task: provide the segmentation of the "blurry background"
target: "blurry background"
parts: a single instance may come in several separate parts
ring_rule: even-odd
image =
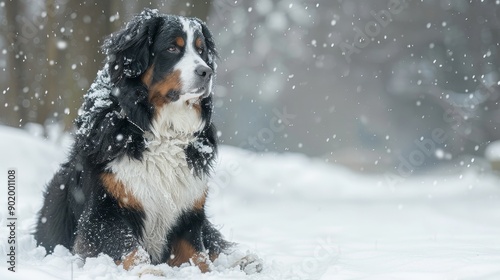
[[[104,36],[119,29],[131,16],[146,7],[158,8],[161,12],[200,17],[207,22],[218,43],[219,53],[216,98],[216,120],[222,143],[260,152],[298,152],[365,172],[388,171],[404,176],[408,173],[477,164],[489,143],[500,138],[499,78],[500,54],[500,1],[432,0],[351,0],[324,0],[318,1],[278,0],[138,1],[0,0],[0,86],[1,124],[33,130],[50,137],[62,130],[70,131],[83,97],[105,57],[98,51]]]

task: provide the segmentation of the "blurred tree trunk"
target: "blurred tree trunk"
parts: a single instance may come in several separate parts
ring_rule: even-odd
[[[58,19],[53,17],[57,16],[53,13],[47,13],[47,19],[44,30],[47,32],[45,42],[45,48],[37,49],[41,57],[45,56],[46,74],[43,78],[41,86],[41,91],[44,93],[42,101],[37,111],[36,117],[36,121],[41,124],[45,124],[45,122],[51,118],[58,109],[56,104],[60,103],[58,91],[58,81],[61,74],[58,68],[60,66],[58,56],[56,32],[52,32],[56,29]],[[55,5],[54,0],[47,0],[45,3],[45,11],[55,11]]]
[[[22,86],[24,83],[23,75],[24,65],[22,59],[16,57],[22,49],[22,44],[19,42],[20,26],[17,22],[16,17],[21,12],[22,6],[20,1],[7,1],[5,4],[5,12],[8,25],[5,28],[7,36],[8,48],[7,67],[8,71],[6,71],[8,76],[7,81],[7,86],[9,89],[3,96],[4,103],[8,104],[8,108],[2,108],[2,120],[6,125],[17,126],[21,124],[20,119],[26,119],[26,111],[22,104]]]

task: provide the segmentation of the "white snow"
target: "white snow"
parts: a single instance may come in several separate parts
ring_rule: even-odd
[[[0,261],[0,279],[72,279],[132,279],[139,279],[139,273],[148,269],[162,272],[169,279],[426,279],[500,279],[500,180],[493,175],[471,170],[457,170],[457,175],[409,177],[396,187],[387,186],[382,175],[367,176],[297,154],[270,154],[258,155],[227,146],[222,147],[217,172],[211,183],[212,192],[208,200],[208,211],[212,221],[222,226],[221,230],[228,239],[243,244],[264,259],[264,271],[260,274],[248,276],[238,270],[227,268],[228,257],[222,257],[211,273],[203,274],[195,267],[172,268],[165,265],[138,268],[131,271],[125,271],[106,256],[89,259],[84,263],[64,248],[58,247],[53,255],[44,257],[44,249],[35,247],[35,242],[29,234],[35,222],[35,215],[42,202],[42,189],[64,158],[68,148],[54,145],[18,129],[0,127],[0,181],[7,182],[7,168],[17,168],[18,178],[18,252],[18,267],[15,273],[8,271],[5,259],[7,247],[6,190],[0,192]],[[162,279],[152,275],[144,275],[141,279]]]
[[[102,68],[104,69],[98,71],[97,76],[95,80],[91,85],[89,91],[84,96],[85,102],[79,110],[79,117],[82,122],[81,126],[77,132],[77,134],[86,134],[89,128],[93,126],[94,119],[96,112],[111,105],[112,101],[110,99],[110,93],[115,95],[119,94],[119,91],[112,88],[108,71],[107,72],[108,66],[107,64]],[[89,101],[93,102],[90,108],[85,108],[85,106],[89,106]]]
[[[57,43],[57,48],[60,50],[64,50],[66,49],[68,45],[66,41],[62,40],[59,40]],[[63,32],[63,30],[60,31]]]
[[[194,142],[194,146],[197,150],[198,151],[202,153],[208,154],[212,154],[213,152],[213,148],[211,146],[205,145],[202,142],[196,141]]]
[[[492,161],[496,161],[500,160],[500,141],[495,141],[491,143],[490,143],[485,150],[485,156],[488,160]]]

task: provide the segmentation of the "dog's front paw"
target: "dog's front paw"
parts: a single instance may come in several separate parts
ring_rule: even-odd
[[[253,254],[250,253],[237,261],[233,266],[234,267],[240,266],[238,267],[247,274],[252,274],[259,273],[262,271],[263,267],[263,260],[258,257],[257,255]]]
[[[218,271],[223,271],[227,269],[239,269],[247,274],[253,274],[261,272],[263,269],[263,260],[249,250],[241,250],[241,248],[237,249],[232,248],[234,249],[231,251],[219,254],[217,258],[213,262],[214,269]]]

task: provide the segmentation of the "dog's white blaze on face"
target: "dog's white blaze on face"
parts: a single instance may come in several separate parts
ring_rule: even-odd
[[[200,113],[192,106],[195,103],[199,104],[201,96],[212,90],[213,77],[211,77],[207,84],[203,85],[206,90],[200,90],[201,83],[199,81],[200,77],[196,72],[196,67],[201,66],[209,67],[197,51],[195,47],[195,33],[202,34],[202,27],[197,21],[182,17],[179,18],[184,32],[186,36],[184,53],[181,59],[175,66],[173,71],[178,71],[180,74],[179,80],[181,85],[179,99],[169,103],[162,107],[156,117],[153,121],[151,129],[153,134],[157,137],[164,136],[175,137],[176,134],[185,135],[192,134],[202,129],[205,124],[201,117]]]
[[[180,19],[184,31],[186,35],[185,52],[183,56],[179,62],[175,66],[174,70],[179,70],[181,73],[180,77],[182,84],[182,93],[187,95],[191,92],[192,93],[197,90],[196,86],[196,82],[199,77],[196,73],[196,66],[201,65],[208,67],[206,63],[200,56],[194,46],[195,44],[195,32],[197,31],[201,34],[202,31],[201,26],[199,23],[193,20],[182,17]],[[207,84],[207,89],[211,90],[212,82],[211,78],[208,86]]]

